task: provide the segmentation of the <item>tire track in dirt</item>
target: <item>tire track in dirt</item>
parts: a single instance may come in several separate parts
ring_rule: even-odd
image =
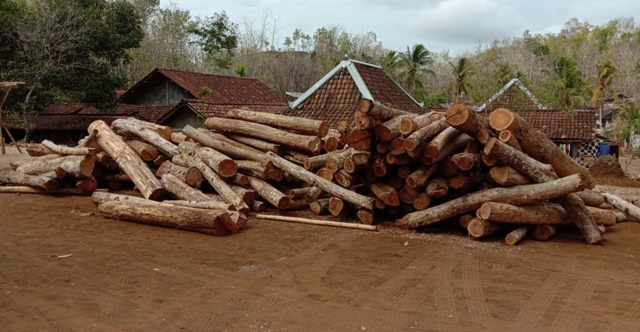
[[[566,285],[563,285],[565,290],[570,290],[571,292],[568,296],[564,297],[564,303],[562,307],[567,309],[563,310],[561,317],[553,321],[548,330],[562,331],[580,331],[580,324],[585,318],[585,312],[582,312],[576,309],[585,303],[590,303],[598,284],[599,283],[591,279],[579,278],[571,278],[567,280]]]
[[[545,314],[549,312],[549,308],[564,284],[570,279],[566,276],[554,273],[549,273],[549,275],[545,281],[538,287],[534,295],[528,299],[526,303],[521,307],[517,315],[514,319],[514,329],[521,329],[544,328],[539,324]]]
[[[486,298],[482,287],[484,279],[489,279],[491,275],[485,274],[481,276],[479,268],[479,260],[471,256],[467,256],[467,258],[461,262],[462,265],[461,282],[469,319],[473,321],[479,321],[492,320],[489,310],[486,303]]]
[[[638,331],[638,327],[640,324],[640,300],[636,299],[629,299],[633,301],[631,305],[625,308],[625,310],[622,316],[611,323],[607,331],[613,332],[624,331]]]

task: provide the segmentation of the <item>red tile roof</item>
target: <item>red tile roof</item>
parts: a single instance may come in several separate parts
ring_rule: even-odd
[[[595,110],[578,110],[571,112],[567,112],[551,110],[538,110],[534,111],[522,111],[516,112],[535,128],[541,131],[553,140],[590,140],[594,139],[595,135],[596,116],[597,114]]]
[[[225,117],[226,112],[229,110],[238,108],[244,106],[248,107],[254,111],[273,113],[280,111],[288,107],[285,105],[233,105],[213,103],[206,102],[195,100],[183,101],[174,107],[175,111],[177,112],[184,107],[187,107],[200,114],[205,118],[214,117]]]
[[[345,60],[328,74],[335,72],[331,77],[326,76],[315,85],[294,103],[294,106],[279,113],[287,115],[324,120],[334,127],[341,121],[351,122],[353,118],[353,113],[357,106],[358,101],[362,98],[364,93],[370,93],[370,97],[388,106],[417,113],[424,113],[423,109],[396,84],[380,67],[348,60]],[[355,66],[357,78],[352,76],[352,72],[347,67],[351,65]],[[362,91],[362,86],[357,85],[362,82],[366,91]]]
[[[91,122],[98,120],[102,120],[110,124],[114,119],[125,117],[136,117],[151,122],[158,123],[163,119],[169,116],[173,110],[173,106],[155,106],[137,105],[117,104],[112,112],[103,112],[91,105],[79,103],[71,104],[52,104],[35,117],[35,129],[48,130],[85,130]]]
[[[159,68],[157,68],[133,86],[122,95],[122,100],[127,100],[127,97],[134,93],[151,80],[159,79],[157,75],[162,75],[174,83],[186,90],[193,98],[208,102],[220,104],[250,106],[253,105],[282,105],[286,106],[286,101],[283,97],[278,95],[257,79],[253,78],[244,78],[200,73]],[[201,97],[199,95],[203,87],[211,88],[211,92]]]

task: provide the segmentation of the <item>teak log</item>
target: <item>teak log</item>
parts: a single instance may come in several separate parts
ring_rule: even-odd
[[[95,149],[86,147],[71,147],[59,145],[52,142],[48,140],[43,140],[41,143],[42,145],[50,150],[54,153],[61,155],[80,155],[82,156],[91,154],[95,154]]]
[[[293,222],[317,225],[329,226],[345,228],[350,228],[355,229],[376,231],[378,230],[378,226],[360,224],[322,220],[308,219],[302,218],[281,216],[277,215],[258,214],[254,217],[260,219]]]
[[[237,210],[244,213],[249,211],[249,207],[243,200],[227,183],[223,181],[217,173],[216,173],[200,159],[196,157],[183,156],[187,165],[198,168],[203,176],[216,192],[222,196],[226,202],[235,206]]]
[[[473,138],[463,133],[459,133],[455,138],[439,150],[438,155],[434,158],[432,158],[425,156],[426,161],[423,160],[423,163],[436,163],[441,161],[451,156],[456,153],[464,150],[467,144],[473,140]],[[426,154],[426,146],[424,151]]]
[[[210,167],[219,175],[224,178],[228,178],[234,176],[237,172],[237,164],[234,160],[223,154],[209,147],[201,147],[196,150],[196,156],[202,160]]]
[[[256,200],[252,203],[251,207],[251,210],[257,212],[263,212],[267,210],[268,208],[268,204],[264,202],[257,200]]]
[[[268,183],[259,179],[253,177],[249,177],[249,186],[260,196],[265,200],[277,208],[283,210],[288,208],[291,203],[291,199],[286,195]]]
[[[481,163],[480,154],[478,153],[461,152],[456,154],[452,156],[451,160],[455,163],[460,170],[464,171],[468,171],[479,166]]]
[[[501,224],[497,223],[493,223],[488,221],[477,218],[474,218],[468,222],[467,229],[469,235],[475,238],[480,238],[492,235],[497,233],[503,230],[505,226]]]
[[[316,171],[316,175],[326,180],[331,181],[334,177],[334,172],[329,169],[325,167],[321,168]]]
[[[161,179],[164,174],[171,174],[177,177],[188,185],[195,188],[199,188],[201,184],[204,179],[200,170],[195,167],[187,167],[179,166],[170,161],[165,161],[158,169],[156,172],[156,176]]]
[[[361,112],[355,111],[354,117],[355,129],[364,130],[370,130],[383,123],[385,121]]]
[[[351,147],[357,150],[362,151],[369,151],[373,140],[371,131],[367,130],[353,129],[355,130],[350,131],[346,139],[347,144]]]
[[[411,151],[417,148],[423,143],[437,135],[444,130],[449,127],[445,119],[440,119],[426,126],[419,129],[414,132],[404,140],[404,146],[406,150]]]
[[[281,155],[283,151],[282,147],[278,144],[262,140],[252,137],[236,134],[227,133],[229,134],[224,135],[228,137],[228,138],[259,150],[265,152],[270,151],[275,153]]]
[[[502,130],[498,135],[498,139],[503,142],[507,144],[520,151],[522,151],[522,149],[520,145],[515,137],[511,132],[510,130]]]
[[[454,140],[457,136],[462,135],[460,131],[453,127],[448,127],[439,133],[424,147],[423,151],[423,155],[430,158],[434,158],[438,156],[441,150],[448,144]]]
[[[552,236],[556,234],[557,230],[555,226],[551,225],[537,225],[536,227],[535,225],[533,232],[532,231],[533,238],[539,241],[545,241],[552,237]]]
[[[127,140],[126,143],[140,156],[142,160],[147,161],[153,161],[158,157],[159,153],[157,148],[150,144],[137,140]]]
[[[421,166],[412,173],[406,178],[406,182],[408,186],[415,188],[417,187],[421,187],[425,186],[430,179],[436,172],[438,168],[438,164],[434,164],[429,166]]]
[[[88,193],[92,193],[93,192],[97,189],[98,185],[98,181],[92,176],[84,178],[78,179],[77,179],[75,187],[77,189]]]
[[[350,148],[346,149],[329,153],[327,154],[329,155],[325,163],[325,167],[335,172],[343,168],[344,162],[348,158],[354,153],[354,149]],[[306,169],[306,162],[305,167]]]
[[[67,175],[72,175],[76,177],[86,177],[92,175],[95,165],[95,157],[86,155],[85,156],[73,155],[52,159],[39,159],[23,163],[18,168],[17,166],[16,171],[26,174],[35,175],[56,171],[57,168],[62,168]]]
[[[343,200],[337,197],[330,197],[328,205],[328,209],[331,215],[335,216],[339,216],[342,213],[346,206]]]
[[[382,183],[373,183],[369,185],[369,188],[373,194],[384,202],[388,206],[399,206],[400,202],[397,191],[392,187],[386,184]]]
[[[400,122],[405,115],[401,116],[398,116],[390,119],[379,125],[374,128],[375,137],[382,142],[391,142],[395,138],[401,135],[399,128]]]
[[[508,233],[505,237],[505,240],[504,240],[507,245],[514,245],[521,241],[526,235],[530,228],[529,226],[521,226]]]
[[[58,188],[58,182],[51,178],[37,175],[28,175],[21,172],[16,171],[12,170],[2,170],[0,173],[0,183],[2,184],[23,185],[31,187],[38,188],[42,189],[46,191],[50,191],[54,190]]]
[[[586,187],[590,189],[595,185],[594,181],[589,172],[574,159],[559,149],[556,144],[540,131],[533,128],[523,119],[515,113],[503,108],[500,108],[493,111],[489,117],[489,123],[492,128],[499,131],[508,130],[513,134],[522,147],[523,151],[535,159],[551,165],[558,176],[562,177],[573,174],[581,174],[585,180]]]
[[[38,143],[39,144],[30,144],[27,148],[27,152],[29,156],[37,157],[38,156],[43,156],[52,154],[56,154],[56,153],[42,144]]]
[[[445,116],[449,125],[466,134],[477,139],[484,145],[488,139],[489,127],[487,119],[477,114],[478,113],[465,104],[453,104],[447,111]]]
[[[400,155],[406,153],[406,149],[404,145],[404,138],[400,137],[396,137],[391,141],[390,146],[390,153],[394,155]]]
[[[130,119],[117,119],[112,122],[111,127],[117,131],[125,133],[129,133],[138,136],[164,153],[170,156],[173,156],[179,153],[177,146],[167,139],[163,137],[156,131],[140,123],[140,121],[133,121]]]
[[[111,201],[118,201],[129,202],[137,204],[145,204],[155,206],[164,204],[170,206],[170,204],[158,202],[135,196],[105,192],[94,192],[91,197],[94,204],[98,205],[104,202]]]
[[[287,172],[298,179],[311,185],[318,187],[333,196],[339,197],[346,201],[350,202],[361,208],[366,208],[370,210],[373,208],[373,200],[370,198],[353,192],[307,171],[303,168],[288,161],[270,152],[266,152],[266,158],[269,160],[277,167]]]
[[[434,122],[444,118],[444,113],[432,111],[415,117],[403,117],[400,123],[399,128],[402,135],[408,136],[416,131],[433,123]]]
[[[177,145],[181,143],[182,142],[187,141],[189,138],[184,134],[180,132],[172,132],[169,140],[173,143]]]
[[[611,205],[629,215],[636,218],[640,219],[640,208],[625,200],[615,195],[607,193],[602,194],[607,203]]]
[[[188,185],[177,177],[170,173],[167,173],[162,176],[161,181],[162,185],[171,193],[175,196],[182,200],[197,201],[210,201],[211,199],[205,194],[199,190],[193,188]]]
[[[432,179],[427,185],[426,190],[427,195],[433,198],[439,198],[444,197],[448,194],[449,190],[448,180],[441,177]]]
[[[285,191],[283,191],[287,196],[293,199],[304,198],[305,198],[314,187],[303,187],[301,188],[292,188]]]
[[[329,202],[330,198],[322,198],[324,199],[319,199],[309,204],[309,208],[311,211],[317,215],[324,215],[329,214]]]
[[[173,129],[170,127],[150,122],[131,117],[126,119],[126,120],[137,124],[137,126],[145,127],[154,131],[158,134],[164,139],[171,142],[171,137],[173,133]]]
[[[493,202],[485,202],[477,211],[477,216],[484,220],[507,223],[532,224],[571,224],[571,219],[563,208],[559,204],[551,203],[546,203],[524,206],[518,206],[510,204]],[[615,213],[605,210],[592,207],[588,207],[589,213],[598,225],[611,226],[615,225],[616,221]]]
[[[583,181],[579,175],[574,175],[556,180],[538,184],[534,184],[505,188],[495,188],[478,191],[433,207],[423,211],[419,211],[411,213],[396,221],[396,225],[402,228],[416,228],[428,225],[443,220],[477,209],[486,201],[494,201],[520,205],[538,202],[565,196],[571,193],[584,189]]]
[[[490,155],[519,172],[528,177],[535,182],[540,183],[556,179],[556,174],[549,170],[547,165],[541,163],[530,157],[524,153],[492,137],[485,145],[483,154]],[[559,199],[558,201],[573,219],[583,235],[587,243],[592,244],[599,243],[602,239],[602,235],[594,221],[588,212],[583,201],[576,195],[572,194]],[[582,173],[578,173],[582,177]],[[591,179],[590,174],[588,179]]]
[[[200,201],[178,200],[166,200],[162,202],[164,203],[179,206],[190,207],[195,208],[217,210],[225,210],[234,211],[237,209],[233,205],[226,203],[212,200],[208,201]]]
[[[211,117],[205,120],[205,126],[210,129],[214,129],[218,131],[242,134],[263,139],[268,141],[277,143],[313,153],[319,152],[321,147],[321,137],[296,134],[271,127],[267,125],[240,120]]]
[[[218,133],[213,133],[203,128],[196,129],[189,125],[186,125],[183,129],[183,133],[189,137],[205,146],[210,147],[233,158],[244,160],[251,160],[261,162],[265,161],[264,152],[261,151],[230,139]]]
[[[355,178],[349,173],[345,170],[343,169],[335,173],[334,176],[335,181],[341,186],[347,188],[351,187],[353,185],[358,183],[357,179],[353,179]]]
[[[283,153],[282,157],[295,163],[301,165],[305,164],[304,163],[310,156],[309,154],[305,153],[292,149],[285,149],[284,153]]]
[[[357,106],[357,111],[362,113],[367,114],[384,121],[391,119],[391,118],[404,115],[415,116],[416,114],[406,111],[393,108],[380,103],[376,102],[366,99],[361,99]]]
[[[576,192],[575,195],[579,197],[587,206],[597,207],[605,203],[605,199],[603,195],[602,194],[592,190],[584,190],[582,191]]]
[[[412,204],[415,210],[419,211],[426,210],[431,204],[431,197],[427,194],[426,193],[422,193],[417,196],[412,202]]]
[[[296,117],[264,112],[251,111],[247,109],[233,109],[226,112],[226,117],[228,118],[248,121],[270,126],[292,130],[309,135],[319,136],[321,138],[326,136],[330,128],[328,122],[300,117]]]
[[[251,205],[254,200],[255,200],[257,195],[255,191],[250,189],[245,188],[241,186],[230,184],[230,188],[247,204],[247,206]]]
[[[99,120],[89,124],[89,132],[94,132],[96,136],[96,140],[101,149],[105,151],[118,164],[119,168],[129,176],[136,187],[143,195],[145,198],[158,201],[162,200],[167,197],[167,192],[162,186],[160,182],[139,157],[119,136],[114,133],[111,129],[104,121]]]
[[[160,204],[154,206],[139,204],[123,201],[112,201],[101,203],[98,207],[100,213],[106,218],[138,222],[142,223],[174,228],[220,236],[229,235],[237,231],[238,226],[233,224],[235,224],[226,211],[218,210],[210,210],[176,206],[168,206]]]
[[[374,220],[374,213],[375,212],[364,209],[359,209],[356,213],[356,215],[361,224],[368,225],[372,225]]]
[[[491,168],[489,172],[489,176],[498,184],[505,187],[509,187],[521,185],[526,184],[530,184],[531,180],[525,176],[508,166],[496,166]]]

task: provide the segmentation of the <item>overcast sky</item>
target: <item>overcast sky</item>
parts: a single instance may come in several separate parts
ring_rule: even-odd
[[[558,32],[571,17],[599,26],[618,17],[635,17],[637,25],[640,12],[640,1],[634,0],[449,0],[311,0],[294,1],[273,0],[172,0],[179,8],[191,10],[191,15],[205,17],[225,10],[231,21],[242,27],[244,22],[250,22],[259,27],[266,12],[271,21],[276,20],[279,45],[298,28],[311,36],[320,27],[339,26],[349,33],[356,34],[375,32],[385,48],[402,51],[412,44],[421,43],[434,52],[450,50],[453,55],[466,51],[472,51],[479,45],[510,36],[521,36],[526,29],[534,33]],[[167,6],[170,1],[162,0],[162,5]]]

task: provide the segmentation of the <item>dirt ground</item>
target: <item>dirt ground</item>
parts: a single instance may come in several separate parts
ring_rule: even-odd
[[[385,225],[379,233],[258,220],[252,220],[245,230],[235,236],[219,237],[101,218],[88,197],[61,197],[30,195],[0,194],[0,327],[5,331],[489,331],[640,331],[640,223],[621,223],[607,230],[604,245],[585,245],[578,231],[571,228],[562,229],[550,242],[538,242],[528,239],[515,247],[505,246],[499,236],[480,241],[471,239],[458,227],[434,227],[423,233],[406,232]],[[0,166],[12,157],[0,156]]]

